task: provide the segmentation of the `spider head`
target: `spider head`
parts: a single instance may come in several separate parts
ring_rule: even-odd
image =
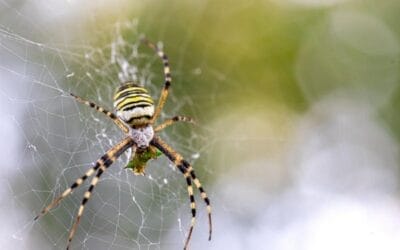
[[[149,124],[151,119],[154,114],[154,101],[148,93],[146,89],[137,85],[133,83],[125,83],[118,88],[114,96],[114,108],[116,109],[118,117],[133,127],[138,127],[145,126]]]

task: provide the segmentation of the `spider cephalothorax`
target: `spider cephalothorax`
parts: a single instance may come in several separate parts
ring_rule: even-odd
[[[91,102],[72,94],[78,101],[104,114],[112,120],[125,134],[125,138],[110,149],[101,157],[95,163],[83,176],[79,178],[57,198],[55,199],[36,216],[35,220],[47,213],[51,209],[60,203],[61,200],[70,194],[86,180],[96,173],[91,182],[89,189],[85,192],[84,197],[78,211],[76,220],[69,233],[67,249],[68,250],[75,233],[86,204],[90,197],[101,176],[116,160],[121,155],[128,149],[132,148],[132,155],[126,168],[131,169],[135,175],[144,175],[147,162],[163,154],[169,158],[177,167],[184,176],[186,180],[188,193],[189,194],[192,217],[190,228],[185,242],[184,249],[188,247],[195,221],[196,211],[196,206],[193,191],[192,182],[194,183],[207,207],[209,222],[209,241],[211,238],[212,227],[211,216],[211,205],[206,193],[196,175],[192,166],[177,152],[159,137],[156,133],[176,122],[180,121],[193,122],[190,118],[182,116],[176,116],[166,120],[158,126],[153,127],[155,121],[159,115],[163,107],[168,95],[168,91],[171,84],[171,75],[167,56],[155,45],[144,39],[143,42],[155,51],[162,60],[164,68],[165,81],[158,104],[155,108],[153,100],[145,88],[139,86],[133,83],[126,83],[121,85],[117,90],[114,96],[114,106],[117,114],[115,114]]]

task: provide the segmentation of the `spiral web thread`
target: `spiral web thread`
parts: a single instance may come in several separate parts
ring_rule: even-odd
[[[111,39],[103,46],[39,43],[23,37],[0,25],[0,42],[3,58],[15,61],[17,66],[7,64],[6,60],[0,64],[0,70],[11,78],[5,81],[8,86],[0,88],[0,92],[18,115],[10,116],[20,138],[19,157],[15,159],[6,181],[11,206],[6,210],[10,212],[9,221],[13,225],[8,233],[9,237],[26,247],[65,249],[68,232],[75,218],[77,210],[90,181],[81,187],[45,216],[36,222],[30,221],[36,213],[61,193],[80,176],[108,149],[123,138],[123,134],[108,118],[76,102],[68,93],[72,92],[112,111],[112,93],[121,82],[134,81],[147,88],[154,98],[158,98],[162,85],[162,65],[152,51],[139,44],[138,20],[116,23],[106,39]],[[127,162],[129,152],[121,157],[103,176],[86,208],[72,245],[72,249],[149,249],[180,248],[185,237],[190,216],[184,179],[176,169],[163,156],[149,164],[145,177],[138,177],[123,168]],[[194,129],[188,125],[170,128],[160,135],[194,164],[202,151],[199,142],[206,142],[199,128],[194,128],[195,132],[180,134],[182,129]],[[184,105],[191,104],[189,95],[182,99],[172,94],[169,100],[174,105],[169,105],[168,115],[162,112],[161,119],[177,114]],[[182,241],[168,241],[165,235],[177,234]]]

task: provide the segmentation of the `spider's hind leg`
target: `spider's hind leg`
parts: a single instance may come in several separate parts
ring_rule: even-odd
[[[162,109],[167,99],[171,82],[172,80],[170,67],[168,57],[163,51],[163,50],[145,38],[143,37],[140,41],[155,51],[162,61],[164,70],[164,85],[154,114],[151,123],[155,123],[154,122],[157,118],[161,112]]]
[[[104,114],[112,120],[124,133],[128,133],[129,131],[129,129],[122,120],[119,119],[115,114],[100,106],[93,102],[89,101],[86,100],[72,93],[69,94],[74,97],[78,102],[85,104],[85,105],[95,109],[97,111]]]

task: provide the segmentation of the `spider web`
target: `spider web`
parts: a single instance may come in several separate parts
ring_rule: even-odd
[[[398,116],[399,105],[400,5],[398,0],[368,1],[339,0],[175,1],[10,1],[0,2],[0,132],[2,157],[0,191],[0,249],[65,249],[68,234],[89,183],[83,185],[39,221],[33,222],[34,216],[87,170],[103,153],[124,137],[109,119],[72,99],[71,92],[111,110],[114,89],[122,82],[133,79],[148,89],[154,99],[158,98],[163,83],[162,64],[152,50],[137,43],[142,33],[165,50],[170,59],[173,79],[172,90],[160,120],[176,115],[188,115],[198,121],[198,125],[177,124],[166,129],[160,136],[193,164],[213,203],[214,232],[212,242],[207,241],[207,221],[203,201],[196,195],[198,215],[190,249],[266,249],[270,250],[327,249],[400,249],[399,158],[400,120]],[[190,220],[189,202],[184,178],[164,156],[149,163],[145,177],[138,177],[123,168],[129,156],[128,151],[103,174],[87,206],[72,244],[72,249],[182,249]]]
[[[32,222],[33,217],[46,205],[58,196],[89,168],[96,159],[123,138],[122,132],[105,116],[75,101],[68,93],[72,92],[112,111],[112,95],[121,82],[134,81],[147,88],[156,101],[163,85],[162,63],[152,50],[139,44],[138,20],[118,21],[106,28],[107,34],[99,34],[92,45],[89,37],[81,44],[53,41],[35,42],[41,38],[21,36],[10,27],[0,26],[2,62],[0,68],[10,78],[1,80],[14,86],[2,87],[0,92],[14,111],[19,110],[19,114],[6,115],[14,129],[23,134],[22,141],[13,147],[23,148],[15,162],[9,163],[12,168],[3,178],[13,178],[6,181],[8,189],[7,196],[12,204],[7,221],[14,225],[8,229],[5,247],[10,247],[8,242],[18,242],[18,249],[65,249],[67,236],[90,181],[83,185],[37,222]],[[189,202],[184,179],[179,171],[164,156],[148,164],[145,177],[134,176],[132,172],[123,169],[130,154],[128,150],[110,167],[101,179],[87,205],[78,230],[72,243],[72,249],[172,249],[181,248],[187,232],[190,218]],[[195,164],[207,145],[204,127],[188,125],[177,125],[160,134],[166,141],[184,155],[187,160]],[[192,106],[190,92],[181,98],[171,93],[169,98],[168,113],[161,113],[161,120],[180,113],[184,106]],[[3,3],[3,7],[18,14],[18,10]],[[192,109],[190,115],[196,118],[196,110]],[[199,219],[207,221],[200,210]],[[39,30],[29,18],[28,23]],[[165,235],[176,235],[168,239]]]

